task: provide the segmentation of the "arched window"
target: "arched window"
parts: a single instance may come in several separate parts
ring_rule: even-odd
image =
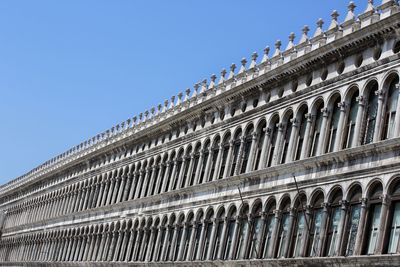
[[[273,158],[274,152],[275,154],[277,140],[278,130],[279,116],[277,115],[272,118],[269,127],[270,141],[269,150],[268,148],[267,165],[268,167],[272,166]]]
[[[260,257],[261,242],[262,222],[262,206],[261,202],[259,202],[253,207],[252,216],[252,223],[250,229],[249,228],[250,234],[250,242],[249,246],[248,253],[245,257],[246,258],[250,258],[254,259]]]
[[[194,183],[196,173],[198,165],[199,165],[200,157],[200,150],[201,146],[200,143],[198,143],[194,151],[193,162],[193,167],[190,176],[190,181],[189,185],[192,186]]]
[[[181,247],[181,240],[183,232],[184,215],[181,215],[179,218],[178,223],[176,226],[176,230],[175,235],[177,236],[173,238],[176,240],[173,255],[173,261],[175,261],[179,258],[178,257]]]
[[[290,241],[290,237],[288,236],[290,229],[289,230],[290,224],[289,226],[290,216],[290,200],[291,199],[287,198],[282,202],[280,210],[282,212],[281,215],[279,229],[277,242],[276,251],[277,258],[286,257],[286,250],[287,246]]]
[[[389,83],[389,85],[387,91],[387,96],[385,108],[384,120],[382,132],[382,140],[387,139],[394,137],[395,119],[396,111],[398,102],[399,90],[397,85],[398,85],[399,80],[397,76]]]
[[[237,242],[236,251],[234,259],[242,259],[244,258],[247,240],[246,239],[246,234],[248,230],[248,218],[249,208],[247,204],[245,204],[245,205],[241,210],[239,218],[239,227],[238,231]]]
[[[169,228],[169,229],[167,237],[165,250],[164,259],[162,260],[173,260],[173,253],[171,253],[172,247],[173,237],[175,230],[174,228],[178,226],[175,224],[176,219],[174,214],[172,214],[169,221],[169,225],[166,226]]]
[[[161,261],[164,259],[161,259],[162,253],[164,249],[164,244],[166,236],[167,218],[168,217],[164,217],[164,219],[159,231],[160,239],[159,245],[159,249],[158,249],[156,257],[156,261]]]
[[[154,232],[152,239],[153,237],[152,247],[150,249],[151,255],[150,253],[149,261],[155,261],[154,255],[157,243],[159,231],[160,220],[161,219],[157,218],[154,224]],[[130,240],[128,239],[130,238],[126,237],[125,236],[126,240]],[[127,233],[129,232],[128,230]]]
[[[214,211],[212,209],[207,212],[207,214],[206,219],[204,223],[204,232],[205,230],[204,236],[204,240],[203,249],[201,254],[201,258],[202,260],[206,260],[210,246],[211,237],[213,226],[213,222],[212,220],[214,215]]]
[[[310,135],[311,139],[310,148],[309,154],[308,152],[307,155],[314,156],[318,155],[317,154],[318,149],[318,145],[321,139],[322,139],[320,135],[321,133],[321,129],[323,117],[323,113],[321,110],[323,109],[324,105],[323,101],[319,100],[317,103],[316,102],[312,111],[312,131]]]
[[[179,184],[179,188],[181,188],[185,187],[188,176],[190,164],[192,148],[191,145],[186,151],[186,152],[184,160],[184,167],[182,181],[180,185]]]
[[[222,259],[228,260],[226,259],[228,259],[232,249],[234,234],[234,230],[235,228],[237,211],[236,207],[232,207],[229,212],[227,221],[226,240],[226,244],[224,252]]]
[[[170,180],[171,181],[173,177],[172,178],[172,174],[174,167],[174,161],[176,157],[176,154],[174,150],[171,154],[170,158],[170,162],[168,162],[169,166],[169,170],[166,177],[165,176],[164,182],[166,183],[165,187],[165,191],[168,192],[170,184]]]
[[[352,140],[354,139],[354,135],[357,116],[358,110],[358,104],[357,99],[359,95],[358,90],[358,88],[354,88],[351,96],[347,102],[349,102],[346,116],[347,118],[343,134],[343,142],[341,147],[344,149],[347,148],[351,148],[352,146]]]
[[[131,241],[132,239],[132,245],[133,243],[132,250],[127,254],[130,255],[129,260],[130,261],[136,260],[135,259],[135,255],[133,255],[135,250],[135,244],[137,244],[138,233],[139,229],[139,223],[140,222],[136,221],[133,227],[132,236]],[[109,229],[107,228],[104,230],[106,231]]]
[[[241,143],[241,137],[242,133],[241,129],[239,129],[236,134],[234,140],[233,147],[233,151],[232,162],[230,172],[230,176],[232,176],[235,174],[235,170],[238,162],[240,149]]]
[[[192,234],[194,225],[194,217],[193,213],[191,213],[188,215],[187,224],[187,230],[184,242],[182,245],[183,249],[182,258],[182,260],[186,260],[188,256],[190,242],[190,238]]]
[[[345,226],[345,232],[343,240],[343,244],[342,249],[345,249],[345,252],[339,253],[342,255],[349,256],[354,255],[354,251],[357,232],[360,226],[359,225],[361,209],[361,187],[358,185],[352,188],[349,199],[349,207],[347,219]]]
[[[226,135],[223,142],[222,153],[221,164],[219,172],[218,179],[219,179],[223,178],[224,172],[226,168],[228,154],[229,152],[230,146],[229,142],[231,137],[229,133],[228,135]]]
[[[378,85],[376,81],[372,81],[367,87],[367,96],[366,102],[367,104],[365,108],[365,113],[361,131],[362,135],[361,142],[362,145],[371,143],[373,142],[374,132],[376,122],[378,105],[378,97],[375,93],[378,89]]]
[[[174,177],[172,177],[173,181],[172,190],[178,189],[177,188],[177,186],[181,169],[183,164],[183,153],[184,153],[183,149],[181,149],[178,154],[176,161],[176,169]]]
[[[306,256],[315,257],[319,255],[320,249],[320,239],[322,228],[322,218],[323,208],[324,196],[322,192],[318,192],[313,198],[314,199],[312,203],[313,207],[312,210],[310,226],[310,231],[308,236],[308,240]]]
[[[390,211],[388,219],[388,224],[390,227],[388,233],[389,237],[385,239],[388,240],[387,249],[387,253],[394,254],[399,252],[400,234],[400,179],[397,178],[391,185],[389,188],[389,193],[392,200],[390,208]]]
[[[329,152],[333,152],[335,146],[337,134],[338,128],[339,120],[341,111],[340,110],[339,104],[341,99],[339,95],[335,95],[337,96],[334,96],[328,108],[329,110],[328,128],[327,139],[325,153]]]
[[[157,181],[159,186],[158,187],[156,192],[158,193],[156,194],[160,194],[161,193],[164,180],[163,178],[165,175],[168,162],[168,157],[169,156],[165,155],[163,160],[163,164],[162,162],[160,170],[161,171],[160,178],[161,181]]]
[[[296,211],[296,220],[294,224],[294,229],[292,237],[291,247],[291,251],[290,254],[294,257],[301,257],[305,246],[305,244],[303,244],[304,237],[307,225],[306,224],[305,213],[306,201],[306,197],[304,194],[300,194],[297,199],[294,206]]]
[[[214,260],[216,260],[217,259],[220,252],[222,246],[221,242],[223,238],[222,233],[224,225],[225,213],[225,209],[222,207],[218,213],[217,218],[216,232],[214,245],[213,247],[213,251],[211,255],[211,259]]]
[[[368,195],[369,197],[369,201],[368,218],[366,230],[366,237],[367,243],[365,244],[365,248],[364,252],[369,255],[374,254],[377,245],[377,241],[379,233],[380,221],[380,217],[382,206],[381,200],[383,189],[381,183],[377,183],[373,185]]]
[[[146,175],[148,177],[147,184],[145,179],[144,181],[144,185],[143,183],[144,190],[144,192],[143,196],[148,196],[149,192],[149,187],[150,183],[149,183],[152,176],[153,170],[154,159],[151,159],[149,165],[149,167],[147,169],[148,171]]]
[[[198,182],[199,184],[203,183],[205,174],[205,170],[206,170],[208,159],[210,152],[210,142],[211,141],[207,140],[205,145],[203,149],[203,154],[201,168],[199,180]]]
[[[301,155],[301,152],[303,148],[303,145],[305,136],[305,132],[307,124],[307,120],[305,116],[308,112],[308,107],[304,104],[301,109],[300,108],[296,119],[298,124],[298,126],[296,138],[294,146],[294,153],[293,157],[295,160],[299,160]]]
[[[254,169],[257,170],[260,168],[262,168],[263,164],[259,161],[261,161],[261,154],[264,147],[264,142],[266,131],[266,122],[263,120],[259,125],[257,129],[257,134],[258,132],[257,139],[257,143],[255,155],[254,165]]]
[[[200,241],[201,233],[203,229],[203,221],[204,215],[203,211],[199,211],[199,214],[197,215],[196,226],[196,230],[194,243],[194,247],[193,251],[192,260],[196,260],[200,254],[199,250],[200,248]]]
[[[330,202],[330,209],[329,213],[328,226],[326,235],[325,256],[336,256],[336,248],[339,237],[338,234],[339,230],[339,226],[341,218],[341,204],[343,196],[341,189],[336,189],[332,194]]]
[[[241,165],[240,172],[241,174],[245,172],[247,167],[251,147],[252,143],[252,136],[254,129],[253,125],[252,125],[248,127],[246,131],[244,143],[243,155]],[[240,162],[240,159],[239,160]]]
[[[217,160],[219,152],[220,142],[220,137],[218,136],[214,141],[212,148],[211,168],[209,173],[208,180],[208,181],[212,181],[212,180],[214,176]]]
[[[288,151],[289,147],[290,137],[291,136],[293,123],[292,124],[293,118],[293,113],[291,110],[290,113],[286,115],[283,119],[283,127],[284,127],[283,131],[282,150],[279,162],[282,164],[286,162],[287,160]]]
[[[275,224],[275,216],[274,211],[276,208],[276,202],[274,198],[267,203],[265,211],[266,215],[264,228],[263,229],[263,239],[261,240],[262,244],[260,248],[260,252],[262,253],[262,258],[268,258],[273,256],[269,253],[271,253],[273,244],[272,235]]]

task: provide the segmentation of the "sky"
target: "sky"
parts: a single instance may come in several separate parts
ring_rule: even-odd
[[[282,40],[282,48],[286,47],[290,31],[296,34],[295,44],[299,39],[303,25],[310,25],[310,35],[314,34],[317,18],[324,18],[324,30],[330,25],[330,13],[335,9],[340,13],[339,22],[343,21],[347,12],[348,0],[292,0],[282,1],[260,0],[205,0],[201,1],[187,0],[113,0],[70,0],[66,1],[36,0],[1,0],[0,8],[0,185],[20,176],[44,162],[89,138],[170,98],[215,73],[218,77],[222,68],[228,69],[232,62],[240,67],[240,60],[245,57],[250,61],[251,52],[258,52],[260,61],[265,46],[270,46],[272,55],[276,39]],[[355,13],[360,14],[366,9],[367,0],[354,1],[357,6]]]

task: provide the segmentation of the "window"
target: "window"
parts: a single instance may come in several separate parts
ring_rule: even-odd
[[[247,129],[247,130],[244,143],[243,158],[241,165],[240,173],[245,173],[247,166],[250,153],[250,151],[252,144],[252,138],[253,128],[252,126]]]
[[[245,258],[253,258],[251,259],[259,258],[260,253],[259,253],[261,246],[261,233],[262,221],[261,216],[262,206],[260,202],[254,209],[254,211],[252,215],[253,218],[252,223],[250,230],[250,234],[249,255],[245,255]]]
[[[259,126],[258,129],[258,134],[255,158],[255,165],[254,169],[257,170],[260,168],[261,169],[263,165],[261,163],[261,155],[264,144],[264,142],[266,131],[266,125],[264,120]]]
[[[172,177],[173,184],[172,189],[173,190],[177,189],[177,188],[179,177],[181,170],[183,162],[183,148],[179,153],[177,158],[176,161],[176,168],[174,177]]]
[[[357,99],[358,95],[358,91],[354,92],[350,100],[350,106],[348,110],[347,119],[343,134],[343,139],[342,148],[351,148],[352,146],[352,142],[354,138],[354,135],[356,122],[358,110],[358,106]]]
[[[181,238],[183,233],[183,229],[182,222],[175,227],[177,227],[176,232],[176,239],[175,237],[176,243],[174,253],[173,259],[175,262],[178,258],[179,252],[181,248]]]
[[[382,133],[382,140],[394,137],[394,132],[395,118],[397,106],[398,102],[399,90],[397,87],[398,82],[398,78],[391,80],[388,90],[388,94],[386,102],[384,120],[383,128]]]
[[[208,181],[212,181],[215,171],[217,160],[219,152],[220,143],[220,139],[218,136],[214,143],[212,147],[212,154],[211,163],[211,167],[209,175]]]
[[[190,146],[187,150],[186,155],[184,161],[184,167],[182,180],[180,186],[179,184],[179,188],[181,188],[185,187],[188,176],[189,169],[190,165],[191,155],[192,148]]]
[[[272,166],[273,158],[275,151],[277,139],[278,131],[278,127],[279,119],[277,116],[271,120],[270,127],[270,143],[268,151],[267,161],[267,165],[268,167]]]
[[[365,108],[366,112],[365,113],[365,117],[363,121],[362,130],[362,137],[361,142],[364,146],[364,144],[368,144],[373,142],[374,132],[377,115],[378,103],[378,97],[375,93],[378,89],[378,85],[375,80],[368,85],[369,92],[367,100],[367,104]]]
[[[239,225],[237,241],[237,246],[235,259],[244,259],[246,245],[246,241],[248,240],[245,240],[246,234],[248,230],[248,221],[247,214],[242,216],[238,219],[240,220]]]
[[[264,232],[264,237],[263,241],[264,241],[262,252],[263,258],[267,258],[271,256],[267,253],[269,253],[271,249],[273,244],[272,245],[273,240],[271,239],[272,237],[272,232],[274,228],[275,222],[275,216],[273,212],[273,208],[269,209],[265,223]]]
[[[341,111],[340,112],[340,107],[338,106],[340,102],[340,96],[337,96],[335,100],[333,102],[330,109],[330,123],[328,129],[328,137],[327,141],[328,141],[326,148],[325,153],[329,152],[333,152],[335,147],[337,132],[339,130],[338,127],[339,120]]]
[[[216,234],[215,238],[214,249],[211,255],[211,258],[212,260],[216,260],[217,259],[220,252],[221,246],[222,246],[221,242],[223,237],[222,234],[223,229],[224,225],[224,220],[225,212],[223,209],[218,216]]]
[[[333,196],[331,200],[331,208],[330,206],[328,225],[326,241],[325,251],[324,255],[331,257],[334,256],[338,256],[336,252],[336,248],[338,244],[339,235],[338,237],[339,226],[341,218],[341,209],[342,193],[339,188],[334,194],[333,192]]]
[[[315,156],[317,155],[319,140],[320,142],[320,134],[323,117],[323,113],[321,110],[323,107],[323,103],[322,101],[318,104],[316,104],[316,107],[312,115],[312,122],[313,124],[311,136],[311,147],[310,145],[311,150],[309,155],[311,156]]]
[[[223,143],[221,164],[219,172],[218,179],[219,179],[223,178],[224,172],[226,167],[228,154],[229,153],[230,145],[229,146],[230,135],[229,135],[227,136],[226,136]]]
[[[232,208],[229,215],[227,224],[227,228],[226,233],[227,231],[226,240],[226,244],[223,257],[221,258],[225,260],[227,260],[228,259],[232,249],[233,237],[234,232],[235,228],[236,220],[235,221],[236,213],[236,208]]]
[[[205,145],[205,148],[203,150],[203,155],[201,167],[200,175],[198,183],[200,184],[203,183],[204,178],[207,165],[208,159],[210,152],[210,142],[209,139]]]
[[[361,188],[358,186],[356,186],[351,195],[350,202],[349,213],[348,211],[347,221],[345,225],[345,231],[343,243],[343,248],[346,248],[344,255],[349,256],[354,255],[355,244],[358,228],[360,227],[359,225],[361,209],[361,205],[360,201],[361,197]]]
[[[202,254],[202,260],[206,260],[207,258],[208,251],[210,247],[211,235],[213,227],[213,223],[211,220],[211,219],[212,213],[205,223],[204,230],[206,231],[205,233],[204,244]]]
[[[379,231],[380,217],[382,205],[380,197],[382,196],[382,192],[383,190],[381,184],[377,184],[372,187],[371,193],[369,195],[369,199],[370,207],[368,210],[368,218],[366,232],[367,238],[366,249],[365,254],[374,254],[376,248]]]
[[[304,201],[299,199],[305,199],[305,195],[300,195],[297,201],[296,206],[296,211],[297,209],[296,215],[293,234],[292,236],[291,247],[291,255],[294,257],[298,257],[302,256],[303,252],[303,250],[306,244],[303,244],[303,241],[306,227],[305,216],[304,218],[305,213],[304,208],[306,204]]]
[[[194,154],[193,161],[193,167],[190,176],[190,181],[189,185],[192,186],[194,183],[195,178],[198,165],[199,165],[200,155],[200,145],[199,143],[196,147]]]
[[[241,130],[239,130],[236,135],[234,140],[233,149],[233,154],[231,167],[230,172],[230,176],[232,176],[235,174],[235,170],[238,162],[239,157],[239,153],[241,144],[241,134],[242,134]]]
[[[287,243],[289,239],[288,235],[289,229],[289,212],[286,211],[282,213],[280,229],[279,228],[278,243],[278,247],[277,245],[278,250],[277,254],[278,258],[285,257],[286,255],[286,243]]]
[[[305,136],[305,132],[307,124],[307,120],[305,116],[306,115],[308,111],[307,106],[305,106],[302,110],[301,108],[300,114],[296,117],[298,117],[298,128],[297,141],[296,139],[294,154],[295,152],[294,158],[295,160],[299,160],[301,155],[301,152],[303,148],[303,145]]]
[[[292,131],[292,123],[293,115],[292,113],[286,117],[286,122],[284,123],[283,140],[283,144],[282,142],[283,148],[280,161],[281,164],[285,163],[288,160],[286,159],[287,155],[289,146],[290,138]]]
[[[313,213],[312,221],[310,226],[311,226],[310,232],[309,235],[309,243],[307,253],[307,255],[311,257],[315,257],[319,255],[320,247],[319,245],[320,241],[321,228],[322,216],[323,208],[319,206],[315,205],[316,208],[314,208]]]
[[[387,253],[391,254],[398,253],[400,240],[400,183],[399,179],[393,183],[394,185],[395,186],[390,186],[390,192],[392,201],[390,209],[390,214],[388,222],[390,222],[387,224],[390,224],[389,233]]]

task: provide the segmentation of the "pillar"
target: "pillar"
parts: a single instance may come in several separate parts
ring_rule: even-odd
[[[344,200],[340,202],[341,206],[341,214],[340,221],[338,227],[338,239],[336,243],[335,254],[335,256],[341,256],[342,248],[343,236],[345,232],[345,228],[346,226],[345,221],[346,223],[346,218],[348,207],[348,202]]]
[[[335,152],[340,150],[342,146],[343,130],[343,126],[345,122],[346,116],[346,104],[345,102],[341,102],[337,104],[340,109],[340,113],[338,125],[337,132],[334,149],[333,151]]]
[[[273,258],[276,250],[278,233],[280,225],[281,217],[282,214],[280,210],[274,210],[274,226],[271,235],[271,243],[272,243],[267,252],[267,258]]]
[[[376,249],[374,254],[383,254],[384,244],[387,229],[389,209],[390,204],[391,200],[387,194],[381,196],[382,200],[382,207],[380,217],[379,232],[377,242]]]
[[[226,160],[225,167],[223,175],[223,178],[225,178],[229,176],[229,173],[231,165],[232,156],[233,144],[233,140],[230,140],[229,143],[229,147],[228,154]]]
[[[358,101],[358,107],[356,121],[354,133],[353,140],[351,140],[351,147],[361,146],[361,140],[360,136],[361,128],[363,124],[364,112],[365,104],[365,100],[363,96],[360,96],[355,99]]]
[[[312,126],[312,114],[310,113],[306,113],[308,114],[305,114],[306,123],[306,127],[304,136],[303,145],[301,149],[300,160],[305,158],[308,157],[309,147],[310,141],[314,137],[310,136],[310,134]]]
[[[291,119],[292,125],[292,129],[290,137],[289,136],[288,152],[286,156],[285,162],[292,162],[294,157],[297,143],[298,137],[297,139],[299,132],[298,133],[299,128],[298,125],[298,121],[296,118],[292,118],[294,119]]]
[[[327,130],[328,116],[329,113],[327,108],[320,109],[323,114],[323,118],[322,119],[320,135],[317,152],[317,156],[321,155],[325,153],[326,141]]]
[[[382,125],[380,124],[382,124],[384,113],[383,115],[384,96],[385,92],[382,90],[378,90],[374,92],[378,97],[378,104],[377,111],[376,122],[374,130],[373,142],[377,142],[380,141]]]
[[[253,132],[252,137],[252,143],[250,149],[249,156],[246,168],[246,173],[253,171],[255,155],[256,155],[256,150],[258,138],[259,134],[257,132]]]

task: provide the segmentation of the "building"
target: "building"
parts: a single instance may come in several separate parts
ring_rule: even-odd
[[[273,54],[269,58],[269,47],[259,61],[257,54],[253,54],[249,63],[244,58],[237,72],[234,64],[217,79],[215,75],[171,99],[84,142],[1,187],[0,192],[1,227],[0,258],[2,265],[49,266],[119,266],[129,263],[136,266],[207,266],[211,265],[234,266],[355,266],[400,266],[400,112],[399,93],[400,58],[400,13],[397,1],[384,0],[376,6],[369,0],[359,17],[354,14],[355,5],[350,3],[344,21],[338,22],[338,12],[333,12],[331,24],[323,31],[323,20],[318,20],[316,32],[311,36],[305,26],[298,42],[294,43],[295,35],[291,33],[286,49],[277,40]]]

